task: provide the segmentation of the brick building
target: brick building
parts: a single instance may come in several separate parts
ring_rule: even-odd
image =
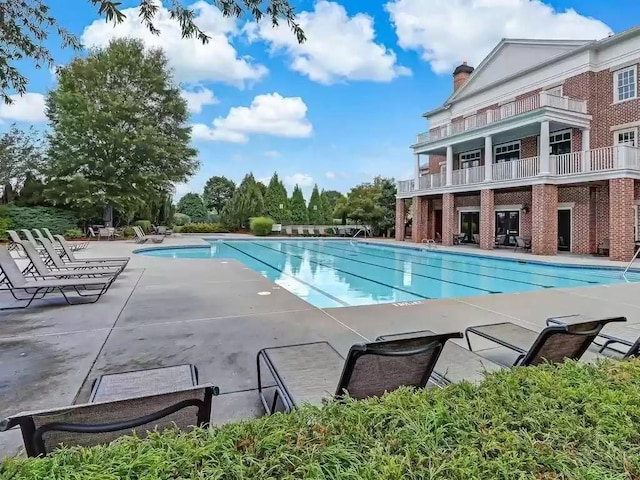
[[[551,255],[563,250],[586,255],[603,249],[613,260],[629,260],[640,237],[640,101],[638,73],[640,61],[640,26],[599,41],[502,40],[476,69],[463,62],[453,73],[453,92],[443,105],[425,114],[430,130],[420,134],[412,147],[415,159],[414,179],[398,182],[396,239],[405,240],[406,199],[412,199],[411,238],[415,242],[440,237],[445,245],[452,245],[455,237],[486,249],[493,249],[497,243],[514,244],[516,237],[530,238],[533,254]]]

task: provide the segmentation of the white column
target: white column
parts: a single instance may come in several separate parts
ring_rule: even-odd
[[[447,146],[446,155],[446,186],[452,185],[453,162],[453,150],[452,146]]]
[[[418,154],[414,154],[415,159],[414,176],[414,189],[417,190],[420,188],[420,155]]]
[[[581,148],[582,152],[582,172],[590,171],[590,151],[589,153],[590,147],[590,129],[582,129],[582,144]]]
[[[540,175],[550,175],[550,128],[549,121],[542,121],[540,125]]]
[[[484,156],[485,168],[485,181],[491,181],[492,179],[493,152],[492,139],[490,135],[485,138],[485,152]]]

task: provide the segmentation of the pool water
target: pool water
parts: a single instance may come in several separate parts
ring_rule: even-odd
[[[575,287],[640,280],[640,274],[629,272],[624,279],[621,270],[549,265],[489,257],[485,257],[338,240],[228,240],[210,240],[211,247],[175,248],[162,248],[142,250],[138,253],[157,257],[202,259],[209,258],[235,259],[315,306],[325,308],[386,303],[414,302],[437,298],[461,297],[502,293],[530,291],[561,287]]]

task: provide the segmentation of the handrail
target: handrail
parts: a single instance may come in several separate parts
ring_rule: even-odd
[[[367,236],[367,229],[364,227],[360,227],[358,231],[352,236],[352,238],[356,238],[359,233],[362,232],[363,232],[365,239]]]
[[[622,275],[624,277],[630,268],[633,263],[637,258],[640,253],[640,249],[638,249],[633,256],[631,260],[627,265]]]

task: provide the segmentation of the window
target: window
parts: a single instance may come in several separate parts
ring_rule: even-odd
[[[554,132],[550,134],[550,153],[553,155],[559,155],[566,154],[571,152],[571,130],[564,130],[562,131]]]
[[[473,167],[480,166],[481,152],[480,150],[477,150],[468,152],[461,153],[459,157],[460,161],[460,168],[465,169]]]
[[[520,159],[520,141],[516,141],[500,145],[497,145],[494,147],[495,163],[501,163],[513,160]]]
[[[634,147],[638,145],[637,140],[637,129],[632,127],[631,129],[627,129],[614,132],[614,141],[615,145],[626,145]]]
[[[558,86],[550,88],[546,91],[549,95],[558,96],[560,97],[563,96],[563,86],[561,85]]]
[[[637,98],[637,66],[635,65],[630,67],[614,72],[614,102],[620,102],[631,99]]]

